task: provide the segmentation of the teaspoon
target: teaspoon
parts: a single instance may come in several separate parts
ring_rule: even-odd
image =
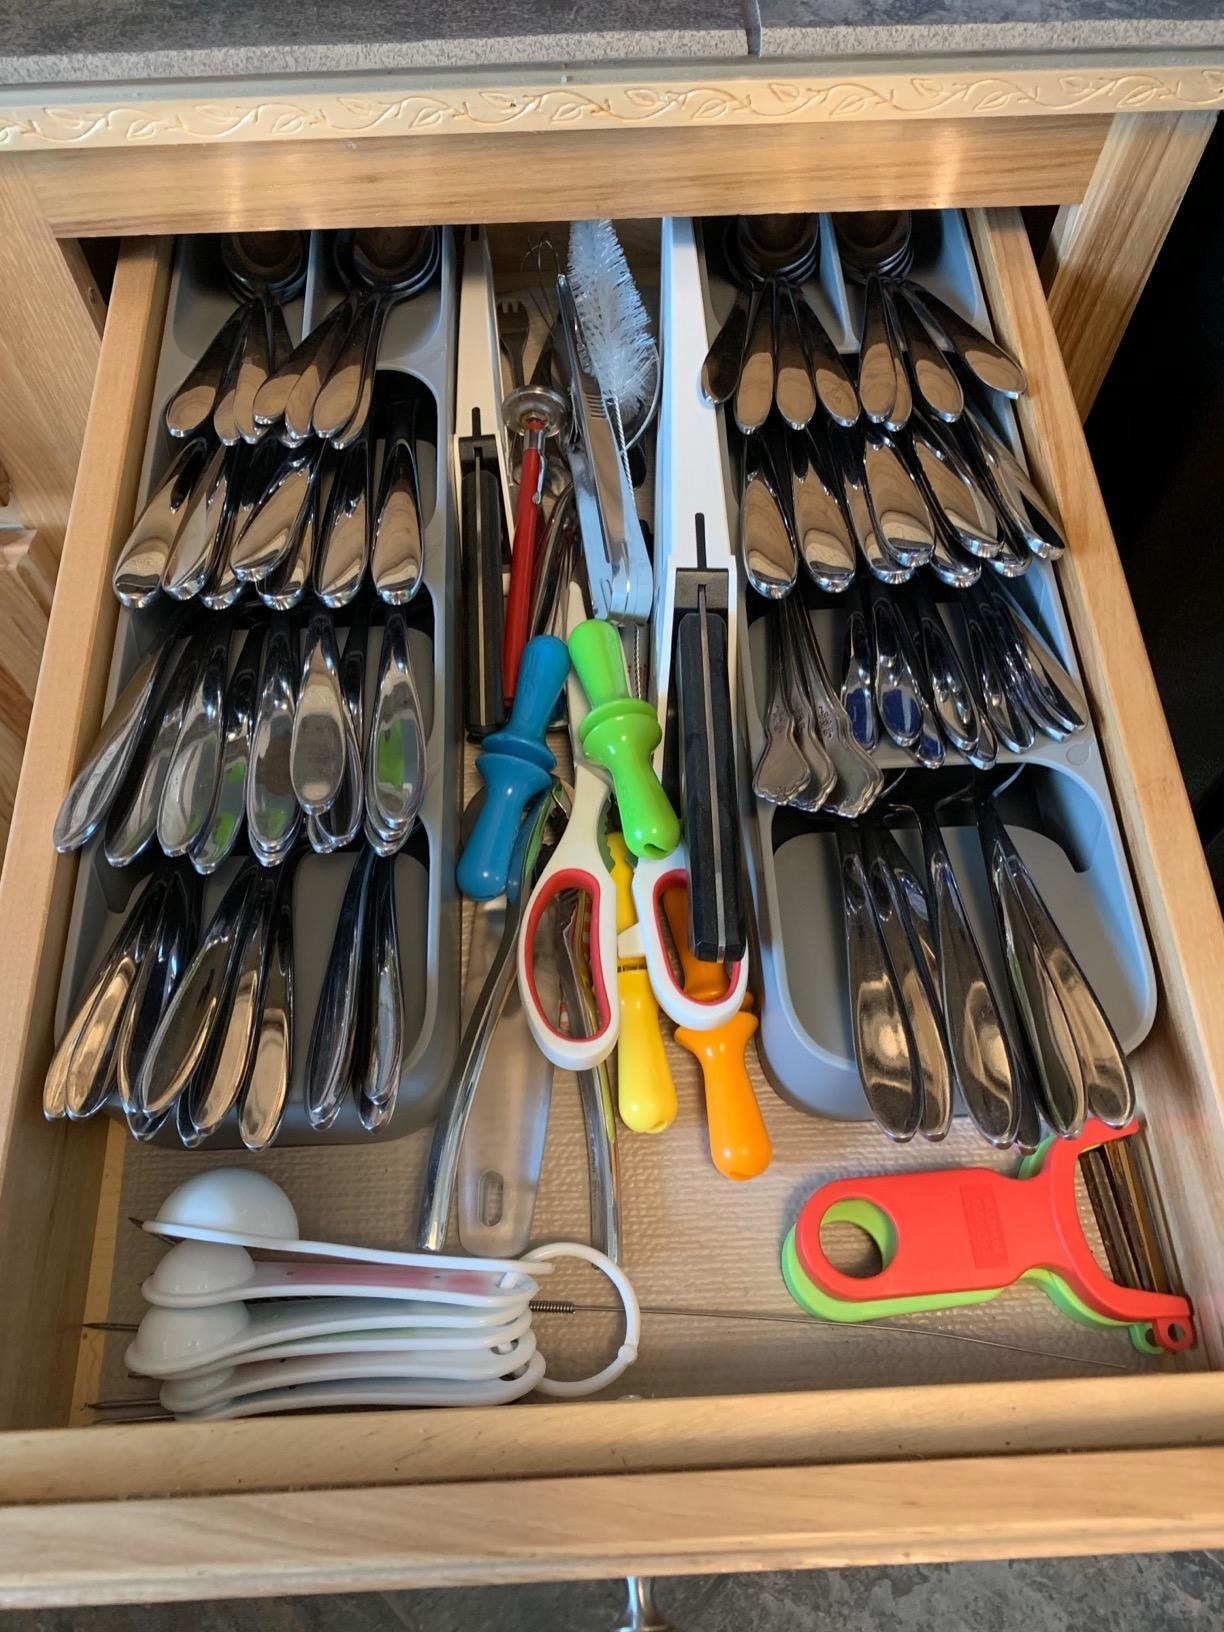
[[[854,540],[840,499],[823,474],[816,439],[809,433],[788,437],[791,475],[791,498],[797,548],[809,575],[818,587],[830,593],[842,593],[853,583],[857,567]]]
[[[230,636],[228,624],[209,635],[195,683],[186,705],[180,732],[170,760],[157,812],[157,837],[163,853],[171,857],[184,855],[197,843],[212,810],[220,768],[223,740],[225,682],[228,670]]]
[[[800,751],[795,737],[793,713],[785,682],[784,661],[782,649],[785,638],[780,614],[774,612],[766,620],[767,659],[766,664],[767,685],[766,704],[762,718],[765,744],[755,766],[752,786],[757,797],[769,803],[786,805],[807,786],[811,774],[806,760]]]
[[[368,821],[384,842],[398,848],[406,840],[416,820],[425,789],[425,743],[420,704],[410,658],[407,627],[401,612],[389,611],[383,634],[379,672],[366,752],[365,771],[365,802]]]
[[[353,1063],[358,1016],[360,981],[369,881],[377,856],[371,848],[364,849],[352,865],[332,944],[309,1045],[305,1094],[307,1116],[313,1129],[324,1130],[333,1123],[352,1083]]]
[[[350,603],[359,591],[365,574],[370,551],[371,471],[370,445],[367,438],[362,437],[337,456],[327,507],[321,529],[314,573],[315,589],[321,601],[329,607],[340,608]]]
[[[168,631],[162,642],[139,665],[111,709],[86,760],[73,781],[58,811],[53,831],[53,843],[60,853],[77,849],[89,841],[108,814],[126,779],[145,736],[156,699],[177,648],[172,631]]]
[[[199,639],[189,643],[166,687],[159,719],[143,764],[133,767],[126,801],[122,795],[109,812],[103,849],[111,865],[121,867],[130,864],[143,852],[153,838],[164,787],[202,655]]]
[[[260,664],[264,635],[262,626],[250,630],[225,691],[225,716],[219,767],[211,809],[189,853],[196,872],[211,875],[232,852],[244,821],[247,774],[258,690]]]
[[[346,706],[341,692],[334,625],[328,612],[317,612],[310,618],[294,717],[290,753],[290,776],[297,801],[308,815],[317,815],[330,808],[339,793],[344,772],[346,739],[345,726]]]
[[[281,863],[291,848],[301,820],[301,810],[293,789],[290,771],[290,755],[295,707],[296,651],[286,624],[274,624],[267,637],[262,678],[252,734],[246,789],[246,816],[251,848],[265,867]]]
[[[217,1019],[224,1009],[248,917],[248,906],[261,874],[253,863],[247,863],[229,886],[164,1013],[143,1060],[136,1081],[136,1099],[148,1115],[158,1115],[176,1103],[198,1074],[207,1075]]]
[[[716,407],[730,400],[738,384],[753,304],[750,291],[742,288],[736,291],[735,302],[730,313],[711,345],[704,362],[701,375],[702,392],[708,403]]]
[[[263,1150],[275,1139],[284,1114],[292,1072],[294,1011],[293,965],[293,865],[291,860],[280,870],[269,935],[253,1058],[239,1110],[239,1131],[244,1146],[250,1150]]]
[[[413,598],[422,584],[423,546],[415,446],[417,401],[414,395],[387,403],[383,430],[384,448],[377,500],[374,510],[371,567],[374,586],[379,596],[389,604],[402,605]]]
[[[797,553],[768,448],[760,434],[745,437],[743,449],[743,475],[740,510],[740,546],[745,572],[752,588],[767,599],[778,599],[788,594],[796,582],[798,570]]]
[[[123,605],[135,608],[148,607],[160,591],[163,572],[208,455],[209,442],[201,436],[186,443],[178,450],[161,484],[147,502],[118,556],[112,575],[113,590]]]

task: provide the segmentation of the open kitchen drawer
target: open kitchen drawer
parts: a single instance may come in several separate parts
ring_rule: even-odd
[[[121,255],[0,897],[6,980],[0,993],[0,1257],[6,1313],[0,1363],[0,1598],[12,1604],[225,1596],[481,1581],[1197,1546],[1224,1540],[1224,1049],[1224,932],[1019,214],[997,210],[969,218],[995,329],[1023,360],[1032,388],[1018,406],[1029,460],[1060,506],[1071,548],[1057,569],[1159,973],[1159,1013],[1132,1065],[1183,1278],[1196,1306],[1200,1344],[1190,1368],[1160,1361],[1136,1375],[1023,1354],[1024,1292],[1005,1356],[967,1363],[959,1345],[872,1337],[867,1368],[851,1346],[832,1367],[814,1325],[779,1325],[732,1338],[711,1322],[647,1318],[641,1369],[625,1381],[656,1397],[457,1412],[422,1411],[188,1425],[83,1426],[99,1375],[99,1336],[80,1327],[111,1307],[112,1278],[132,1265],[116,1245],[127,1223],[126,1136],[117,1124],[47,1125],[40,1110],[77,861],[51,848],[53,816],[100,718],[117,617],[109,570],[135,506],[169,285],[169,245],[135,241]],[[743,1227],[731,1205],[750,1185],[675,1234],[671,1302],[736,1303],[720,1282],[720,1231]],[[641,1183],[657,1199],[694,1149],[657,1142]],[[785,1171],[795,1205],[812,1185],[800,1162]],[[384,1245],[402,1244],[405,1211],[381,1223]],[[771,1224],[756,1259],[772,1265],[781,1233]],[[887,1150],[873,1129],[861,1171]],[[341,1155],[324,1149],[296,1158],[322,1164]],[[965,1144],[949,1159],[971,1161],[982,1147]]]

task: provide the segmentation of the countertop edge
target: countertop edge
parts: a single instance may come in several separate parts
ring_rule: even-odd
[[[902,59],[920,68],[927,60],[950,54],[1036,52],[1053,59],[1064,53],[1125,51],[1151,53],[1224,49],[1224,16],[1189,20],[1114,18],[1065,21],[986,21],[933,25],[895,25],[763,26],[760,55],[749,55],[746,34],[735,28],[590,32],[499,37],[321,44],[265,44],[219,48],[0,55],[0,91],[81,101],[104,90],[132,91],[152,85],[189,95],[206,83],[227,82],[235,93],[247,92],[255,82],[292,77],[326,81],[339,76],[503,71],[522,82],[526,70],[546,74],[597,69],[633,73],[639,64],[726,74],[756,64],[778,63],[792,73],[806,62],[827,67],[846,59]]]

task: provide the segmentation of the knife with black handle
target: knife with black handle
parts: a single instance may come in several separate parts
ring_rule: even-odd
[[[724,614],[709,603],[721,594],[725,603],[725,575],[698,571],[678,573],[675,679],[680,737],[683,814],[689,874],[689,928],[692,951],[702,961],[725,963],[740,961],[747,951],[739,820],[737,805],[728,631]]]
[[[502,680],[503,609],[502,566],[504,528],[495,436],[474,434],[459,441],[461,557],[465,729],[470,740],[480,741],[504,723],[505,709]]]

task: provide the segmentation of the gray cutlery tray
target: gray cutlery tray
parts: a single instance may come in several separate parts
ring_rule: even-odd
[[[404,976],[406,1047],[396,1111],[378,1138],[402,1137],[433,1121],[458,1044],[460,1016],[460,901],[453,877],[458,839],[462,746],[456,661],[457,528],[448,473],[453,420],[457,274],[453,236],[444,230],[440,275],[422,295],[392,310],[382,339],[379,369],[413,375],[431,395],[435,414],[423,413],[416,444],[425,561],[422,586],[408,609],[410,647],[426,733],[427,776],[419,823],[396,862],[397,925]],[[350,1099],[329,1131],[317,1134],[306,1122],[302,1094],[308,1046],[327,959],[355,851],[324,857],[307,854],[297,865],[293,886],[295,1003],[293,1079],[280,1144],[369,1140]],[[154,394],[156,410],[146,443],[139,503],[144,502],[171,453],[160,410],[234,304],[225,290],[215,239],[186,238],[179,240]],[[55,1020],[58,1039],[151,864],[146,857],[126,869],[111,868],[97,839],[81,854]],[[313,233],[304,295],[286,310],[295,343],[338,298],[326,237]],[[107,708],[159,636],[158,613],[121,610],[107,691]],[[366,672],[367,724],[375,686],[381,639],[381,603],[373,602]],[[202,923],[206,923],[239,863],[232,860],[206,883]],[[237,1121],[232,1113],[205,1149],[238,1148]],[[336,613],[338,636],[343,636],[349,613]],[[158,1136],[159,1143],[179,1145],[171,1130]],[[236,660],[242,635],[235,635],[230,658]],[[309,597],[292,617],[298,620],[311,603]]]
[[[764,745],[762,717],[767,672],[764,620],[751,614],[746,593],[741,610],[740,677],[742,710],[741,807],[746,813],[746,856],[756,921],[753,972],[760,1008],[759,1051],[763,1069],[780,1097],[801,1110],[845,1120],[869,1119],[853,1054],[842,904],[834,833],[814,830],[791,836],[794,816],[755,798],[751,771]],[[1041,827],[1009,821],[1008,830],[1129,1053],[1152,1027],[1157,999],[1154,969],[1098,743],[1092,729],[1059,745],[1043,737],[1026,756],[1000,750],[999,764],[1022,763]],[[941,211],[916,218],[914,277],[987,334],[992,330],[965,224],[959,211]],[[807,293],[839,351],[856,353],[861,295],[843,276],[830,217],[821,217],[821,256]],[[943,831],[975,931],[999,986],[1007,987],[979,847],[970,827],[950,826]],[[1052,565],[1035,559],[1026,575],[1007,584],[1070,671],[1078,680],[1079,668]],[[809,614],[836,683],[845,613],[830,597]],[[703,297],[711,340],[731,307],[734,292],[703,260]],[[738,496],[722,419],[726,498],[733,538],[738,535]],[[886,770],[914,767],[913,757],[884,739],[875,755]],[[1021,459],[1023,452],[1010,405],[997,399],[997,423]],[[927,575],[938,605],[956,597]],[[915,834],[897,833],[916,861]],[[964,766],[960,756],[949,750],[948,766]]]

